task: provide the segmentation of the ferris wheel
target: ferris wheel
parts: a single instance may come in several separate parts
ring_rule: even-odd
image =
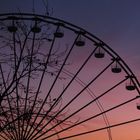
[[[111,140],[126,139],[130,137],[136,140],[134,132],[140,128],[138,124],[140,120],[139,115],[140,106],[139,102],[140,92],[140,85],[138,80],[132,71],[120,56],[110,47],[100,39],[87,31],[70,23],[53,17],[26,13],[14,13],[12,14],[1,14],[0,17],[0,97],[0,140],[62,140],[66,139],[75,140],[89,139]],[[126,135],[125,131],[128,131],[128,127],[132,129]]]

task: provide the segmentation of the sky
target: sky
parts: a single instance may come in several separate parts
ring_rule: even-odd
[[[49,0],[49,5],[48,5],[51,15],[78,26],[88,31],[102,40],[107,44],[124,60],[134,73],[140,81],[140,38],[140,7],[139,9],[140,1],[138,0],[68,0]],[[25,13],[32,12],[33,6],[33,0],[1,0],[0,5],[0,13],[8,13],[20,11]],[[121,130],[122,129],[117,128],[112,132],[115,138],[115,140],[119,140],[123,137],[129,139],[126,134],[121,133],[122,130],[130,131],[133,127],[133,129],[137,128],[133,135],[138,135],[135,137],[132,135],[131,140],[135,140],[136,138],[140,138],[140,136],[138,136],[139,127],[136,123],[130,127],[125,127]],[[113,113],[109,115],[109,120],[112,122],[116,122],[117,118],[121,118],[118,120],[125,120],[121,113],[123,112],[124,117],[126,113],[131,119],[134,113],[138,114],[135,117],[140,114],[135,110],[134,112],[126,112],[127,108],[121,110],[113,116]],[[126,96],[125,92],[119,97],[115,99],[113,95],[112,96],[106,97],[101,100],[102,104],[106,106],[107,110],[110,106],[110,103],[115,104]],[[34,0],[34,5],[35,13],[44,14],[45,12],[45,7],[41,1]],[[97,137],[91,134],[90,133],[89,140]],[[96,135],[99,139],[100,134],[104,135],[102,132]],[[80,76],[86,81],[85,77],[90,75]],[[129,109],[134,109],[134,106],[129,106]],[[117,132],[121,135],[119,137],[116,132]],[[109,98],[111,101],[107,102]],[[71,139],[73,140],[79,140],[78,139]],[[123,92],[118,89],[117,94],[118,91]],[[91,72],[91,67],[89,71]],[[90,128],[92,126],[89,126],[89,130]],[[104,85],[107,86],[107,83]],[[134,95],[129,95],[132,96]],[[100,89],[100,85],[99,86]]]
[[[83,0],[66,0],[50,0],[49,3],[49,8],[53,16],[64,20],[74,24],[81,27],[95,35],[104,41],[120,55],[130,67],[134,73],[136,73],[137,76],[140,80],[140,67],[139,63],[140,59],[139,55],[140,53],[140,45],[139,47],[140,42],[139,38],[140,34],[140,27],[139,29],[140,21],[140,11],[139,7],[140,1],[138,0],[87,0],[86,2]],[[1,3],[0,12],[11,12],[15,11],[15,12],[19,10],[25,12],[32,12],[33,7],[32,6],[32,0],[12,0],[14,1],[6,0],[2,0]],[[35,11],[39,13],[44,13],[45,9],[45,8],[42,2],[37,0],[34,0],[35,10]]]

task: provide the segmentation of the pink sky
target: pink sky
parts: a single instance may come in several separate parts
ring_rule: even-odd
[[[49,5],[54,8],[53,16],[57,17],[82,27],[86,30],[97,36],[106,43],[129,65],[131,69],[135,74],[139,81],[140,79],[140,43],[139,39],[140,35],[140,18],[139,14],[140,10],[139,7],[140,1],[135,0],[121,1],[122,0],[114,1],[109,0],[105,1],[97,1],[99,0],[84,2],[80,0],[76,1],[73,0],[69,1],[62,0],[58,1],[54,0]],[[126,74],[123,70],[121,74],[113,74],[111,71],[111,66],[96,80],[90,85],[88,90],[91,90],[94,94],[93,98],[89,94],[87,90],[86,90],[80,95],[78,99],[74,100],[63,113],[68,111],[68,115],[69,115],[85,105],[96,97],[100,96],[103,93],[121,80],[125,78]],[[97,60],[93,55],[86,65],[78,75],[77,79],[82,81],[83,86],[82,86],[75,80],[68,88],[63,96],[63,102],[61,107],[63,107],[75,96],[82,90],[84,85],[86,85],[99,73],[111,62],[111,57],[105,53],[105,59]],[[136,90],[132,92],[126,90],[125,85],[130,81],[126,81],[115,89],[104,96],[98,100],[102,106],[104,110],[108,109],[119,104],[137,96],[138,94]],[[123,106],[110,112],[106,113],[107,117],[109,121],[110,125],[139,118],[140,112],[136,107],[136,103],[140,102],[138,99],[131,103]],[[64,68],[73,76],[85,60],[95,47],[93,43],[86,39],[86,45],[82,48],[75,47],[70,56],[68,60],[69,65],[66,65]],[[140,122],[136,122],[134,123],[116,127],[111,129],[113,140],[118,140],[122,139],[127,140],[135,140],[140,138],[139,132],[140,128]],[[63,132],[60,136],[67,136],[96,129],[101,128],[106,126],[102,116],[89,121],[80,127],[76,127],[71,131]],[[95,102],[71,118],[74,123],[77,120],[83,120],[100,113],[99,108]],[[29,5],[25,2],[21,2],[15,1],[15,5],[10,1],[1,3],[1,12],[10,12],[14,10],[16,5],[23,9],[22,11],[31,11],[31,1]],[[57,98],[70,81],[71,77],[65,73],[61,73],[61,76],[67,77],[67,80],[58,81],[55,85],[52,92],[53,97]],[[84,140],[86,139],[91,140],[96,139],[103,140],[108,139],[107,130],[97,132],[93,133],[83,136],[69,139],[72,140]],[[74,36],[72,39],[73,33],[67,33],[64,39],[59,41],[58,39],[56,42],[56,46],[61,44],[63,51],[66,46],[67,41],[69,47],[73,42]],[[44,86],[41,87],[43,91],[47,91],[50,86],[52,81],[50,80],[48,85],[46,87],[45,85],[47,82],[47,76],[44,82]],[[39,6],[38,2],[34,2],[37,4],[35,6],[38,12],[42,13],[41,4]],[[62,126],[65,128],[68,126]],[[42,97],[45,95],[43,93]]]

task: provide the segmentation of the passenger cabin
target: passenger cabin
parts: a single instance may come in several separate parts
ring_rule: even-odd
[[[17,27],[14,25],[10,25],[12,26],[8,26],[8,31],[12,33],[15,33],[17,31]]]
[[[137,109],[140,110],[140,103],[137,103]]]
[[[101,51],[101,47],[98,47],[97,50],[94,55],[96,58],[104,58],[105,54],[104,53],[102,49]]]
[[[36,25],[37,26],[32,27],[31,30],[33,33],[37,33],[41,32],[41,28],[40,27]]]
[[[126,89],[130,91],[132,91],[136,89],[136,86],[130,82],[129,84],[126,84]]]
[[[114,66],[112,66],[111,71],[114,73],[120,73],[122,70],[119,64],[118,65],[118,61],[117,59]]]
[[[54,34],[55,37],[58,38],[62,38],[64,35],[64,33],[61,29],[60,31],[60,27]]]
[[[85,41],[84,40],[81,36],[81,34],[75,43],[76,46],[81,47],[85,45]]]
[[[112,69],[111,69],[113,73],[120,73],[121,72],[121,68],[117,67],[112,67]]]

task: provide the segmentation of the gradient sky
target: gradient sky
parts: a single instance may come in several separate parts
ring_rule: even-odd
[[[140,0],[49,0],[49,7],[50,11],[53,11],[52,16],[59,18],[74,24],[81,27],[97,36],[107,44],[120,55],[123,59],[128,65],[138,78],[140,80]],[[32,0],[1,0],[0,5],[0,13],[11,12],[17,12],[19,8],[21,12],[32,12]],[[45,12],[45,8],[40,0],[34,0],[36,13],[41,13],[41,14]],[[122,115],[121,114],[117,114],[116,118]],[[115,139],[120,140],[121,136]],[[110,118],[111,122],[115,120]],[[129,128],[124,128],[127,130]],[[121,131],[120,129],[116,131]],[[93,136],[89,136],[90,138]]]
[[[83,28],[92,33],[101,39],[114,49],[125,61],[130,67],[140,80],[140,38],[139,40],[140,34],[140,7],[139,9],[140,1],[138,0],[85,0],[87,1],[81,0],[49,0],[49,7],[51,12],[53,7],[53,16],[57,17],[72,23]],[[0,8],[0,12],[11,12],[15,11],[15,13],[19,9],[24,12],[32,12],[32,0],[1,0]],[[44,13],[45,9],[42,2],[38,2],[38,0],[34,0],[36,12],[40,13]]]

